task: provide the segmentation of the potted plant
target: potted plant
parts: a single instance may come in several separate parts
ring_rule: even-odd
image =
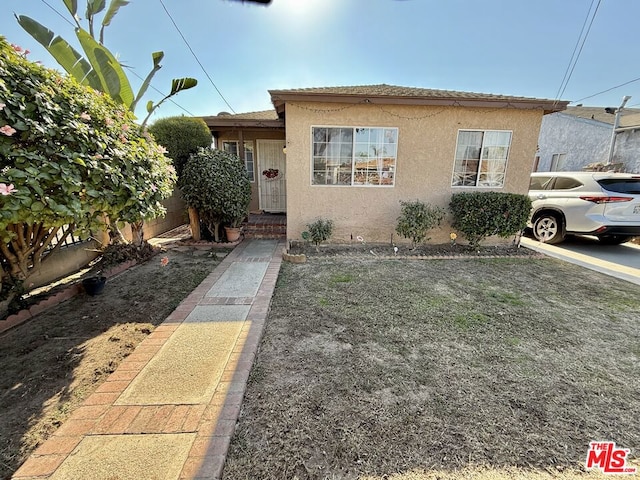
[[[224,151],[201,148],[197,153],[192,155],[185,165],[180,182],[180,187],[184,198],[188,206],[194,208],[216,242],[220,241],[219,227],[223,225],[238,229],[247,214],[251,196],[251,185],[244,165],[240,160],[238,156]],[[231,231],[226,238],[230,241],[234,241],[228,237],[240,232]]]

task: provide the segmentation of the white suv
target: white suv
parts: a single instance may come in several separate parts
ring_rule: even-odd
[[[532,201],[532,211],[528,227],[532,227],[535,238],[540,241],[552,244],[561,242],[567,234],[596,235],[603,244],[618,244],[623,243],[640,234],[640,175],[620,173],[590,172],[536,172],[531,175],[529,195]]]

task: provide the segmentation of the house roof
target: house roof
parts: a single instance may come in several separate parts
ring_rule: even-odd
[[[231,127],[268,128],[284,128],[284,124],[283,120],[279,118],[275,110],[260,111],[236,114],[231,114],[227,112],[220,112],[218,115],[212,116],[201,117],[205,122],[209,128]]]
[[[296,101],[315,102],[390,104],[480,107],[530,109],[543,109],[545,114],[564,110],[569,102],[514,96],[430,89],[379,84],[375,85],[307,88],[284,90],[270,90],[271,99],[278,114],[282,116],[286,102]]]
[[[569,115],[585,119],[593,120],[611,125],[614,125],[615,116],[615,108],[612,109],[614,113],[607,113],[604,107],[588,107],[576,106],[574,107],[567,107],[563,113]],[[630,108],[624,108],[620,120],[620,127],[624,128],[625,127],[640,125],[640,109]]]

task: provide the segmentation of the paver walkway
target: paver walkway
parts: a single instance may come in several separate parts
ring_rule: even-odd
[[[248,378],[262,334],[280,267],[283,243],[276,240],[249,240],[239,245],[221,263],[136,349],[58,430],[52,437],[37,449],[12,477],[16,480],[50,479],[133,480],[143,479],[174,480],[218,479],[221,475],[227,450],[234,430]]]

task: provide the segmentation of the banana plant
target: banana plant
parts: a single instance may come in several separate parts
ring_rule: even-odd
[[[101,20],[97,40],[95,34],[97,27],[95,17],[106,9],[106,0],[87,0],[85,15],[88,25],[88,31],[82,27],[78,13],[77,0],[62,0],[76,25],[75,34],[84,53],[84,56],[75,49],[64,39],[32,18],[24,15],[15,15],[20,26],[48,51],[62,68],[81,83],[89,86],[108,95],[117,102],[124,105],[133,112],[147,90],[153,77],[161,67],[160,63],[164,56],[163,52],[152,52],[153,67],[144,80],[137,94],[134,95],[130,82],[122,66],[108,48],[104,47],[104,38],[105,28],[109,26],[120,8],[130,3],[126,0],[111,0]],[[189,77],[173,79],[170,93],[155,104],[147,102],[147,115],[142,124],[144,126],[154,111],[165,101],[174,95],[197,85],[197,80]]]

